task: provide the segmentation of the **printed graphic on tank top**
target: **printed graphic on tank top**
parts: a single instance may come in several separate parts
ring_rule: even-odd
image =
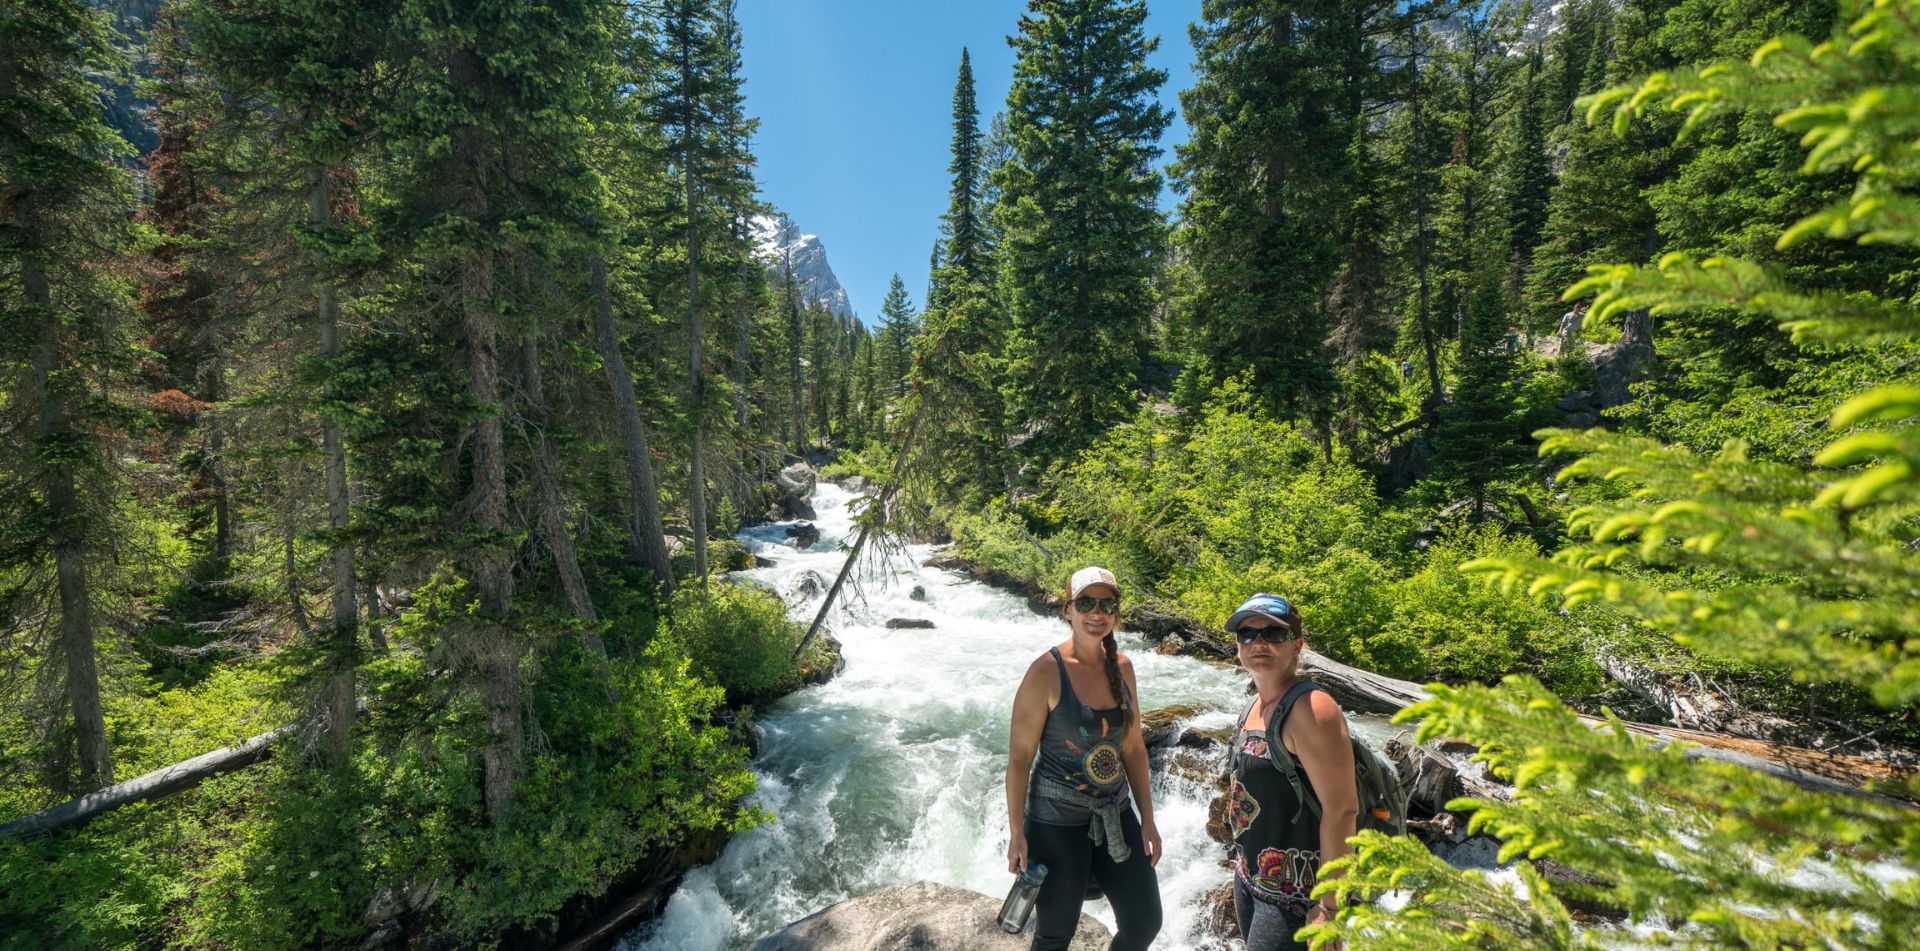
[[[1317,880],[1320,858],[1318,824],[1311,809],[1302,809],[1290,783],[1268,757],[1268,742],[1263,732],[1244,731],[1239,735],[1240,752],[1228,792],[1227,822],[1234,842],[1233,870],[1255,898],[1299,911],[1304,907]]]
[[[1060,702],[1048,713],[1036,758],[1033,781],[1051,783],[1096,799],[1125,799],[1129,792],[1120,747],[1132,695],[1127,692],[1128,705],[1102,710],[1091,709],[1076,695],[1058,648],[1049,650],[1056,664],[1060,680]],[[1079,825],[1091,821],[1091,810],[1082,805],[1030,793],[1027,814],[1034,821],[1057,825]]]

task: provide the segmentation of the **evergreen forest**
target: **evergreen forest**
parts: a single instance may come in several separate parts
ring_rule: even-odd
[[[1320,886],[1352,904],[1306,936],[1348,948],[1910,948],[1920,925],[1920,0],[1206,0],[1185,35],[1153,35],[1144,0],[1036,0],[1004,31],[1015,62],[1005,102],[979,102],[970,51],[952,50],[951,164],[927,288],[894,276],[877,316],[862,320],[809,295],[792,258],[767,258],[757,223],[785,220],[760,188],[737,0],[0,0],[0,949],[554,947],[780,815],[755,789],[756,717],[847,662],[777,591],[729,577],[755,564],[742,530],[808,517],[795,482],[831,479],[866,493],[853,560],[934,543],[981,579],[1045,595],[1087,563],[1110,567],[1162,653],[1231,656],[1225,618],[1256,590],[1297,598],[1318,654],[1428,691],[1398,715],[1413,742],[1469,747],[1502,792],[1447,802],[1461,829],[1494,842],[1507,878],[1438,857],[1420,837],[1362,833]],[[1720,737],[1788,770],[1760,771],[1630,731],[1629,721]],[[1149,59],[1164,43],[1191,58],[1194,83],[1176,91]]]

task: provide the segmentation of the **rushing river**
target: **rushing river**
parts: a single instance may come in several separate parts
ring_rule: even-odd
[[[830,620],[847,666],[831,683],[797,692],[759,714],[758,800],[777,821],[734,837],[716,862],[690,871],[659,919],[624,938],[621,951],[716,951],[739,948],[827,905],[893,884],[928,880],[999,896],[1007,890],[1004,776],[1011,697],[1028,663],[1066,635],[1064,621],[1036,616],[1021,600],[950,571],[921,567],[930,550],[915,546],[861,572],[861,597],[842,597]],[[1199,932],[1199,898],[1226,881],[1222,850],[1204,831],[1211,789],[1156,767],[1152,785],[1157,819],[1167,852],[1158,869],[1166,915],[1157,949],[1213,948]],[[1246,677],[1227,667],[1152,653],[1138,636],[1122,633],[1119,642],[1135,662],[1143,709],[1186,703],[1213,710],[1193,720],[1194,728],[1224,727],[1245,702]],[[851,492],[823,483],[814,498],[821,538],[805,551],[791,547],[782,524],[759,526],[739,536],[755,554],[774,563],[741,574],[789,595],[805,585],[809,571],[830,583],[845,557],[840,543],[851,538]],[[795,618],[811,619],[823,595],[788,599]],[[934,629],[889,630],[884,622],[895,617],[931,619]],[[1379,722],[1355,720],[1357,733],[1382,741],[1390,730]],[[1086,910],[1110,926],[1113,918],[1102,900]]]

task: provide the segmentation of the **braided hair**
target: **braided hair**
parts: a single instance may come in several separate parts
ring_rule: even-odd
[[[1103,652],[1103,664],[1108,683],[1116,702],[1123,711],[1131,707],[1124,689],[1123,679],[1118,663],[1118,648],[1115,634],[1110,630],[1102,640]],[[1131,719],[1122,717],[1122,733]]]

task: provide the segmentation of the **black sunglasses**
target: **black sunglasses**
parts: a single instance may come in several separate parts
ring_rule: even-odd
[[[1274,625],[1263,627],[1252,627],[1244,624],[1235,632],[1238,642],[1244,645],[1253,643],[1257,640],[1264,640],[1271,644],[1282,644],[1297,639],[1298,635],[1290,628],[1284,625]]]
[[[1072,603],[1076,611],[1082,614],[1089,613],[1097,607],[1100,612],[1109,615],[1117,614],[1120,604],[1119,597],[1097,597],[1083,595],[1074,599]]]

